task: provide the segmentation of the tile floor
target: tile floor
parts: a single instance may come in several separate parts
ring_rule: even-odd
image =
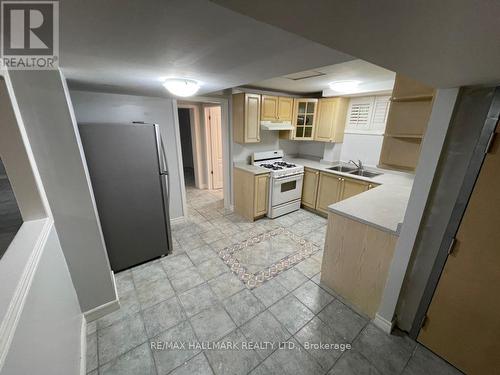
[[[216,250],[247,238],[252,231],[259,232],[279,226],[290,228],[311,241],[322,243],[326,230],[326,220],[303,210],[273,220],[262,219],[252,224],[223,208],[221,191],[201,191],[188,186],[189,218],[187,222],[173,226],[174,254],[115,275],[121,302],[121,309],[88,325],[87,346],[87,370],[90,375],[195,374],[253,374],[324,374],[389,375],[460,374],[455,369],[403,334],[387,335],[376,328],[364,317],[360,316],[319,285],[319,275],[322,251],[307,259],[253,290],[248,289],[217,256]],[[151,348],[152,343],[158,346],[166,342],[185,344],[185,348],[164,350]],[[323,350],[313,344],[335,343],[343,347],[350,344],[352,349]],[[218,343],[208,348],[188,343]]]

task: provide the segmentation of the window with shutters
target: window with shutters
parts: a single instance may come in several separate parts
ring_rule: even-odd
[[[366,97],[356,97],[350,99],[349,108],[347,115],[346,122],[345,133],[368,134],[384,134],[390,102],[390,96],[368,96]]]

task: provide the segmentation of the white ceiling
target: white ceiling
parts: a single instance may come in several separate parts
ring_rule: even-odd
[[[195,79],[202,83],[200,95],[318,66],[323,66],[351,60],[349,56],[298,36],[239,14],[206,0],[104,0],[66,0],[60,4],[60,38],[61,50],[60,65],[72,88],[89,88],[156,95],[167,95],[161,85],[160,79],[173,76]]]
[[[315,1],[305,0],[211,0],[231,9],[330,47],[386,68],[409,76],[435,87],[455,87],[464,85],[500,83],[500,0],[431,0],[411,1],[391,0],[377,1],[355,0],[346,1],[342,0]]]
[[[355,93],[381,92],[382,91],[392,90],[394,82],[395,73],[362,60],[358,59],[342,63],[308,70],[299,74],[287,75],[252,83],[248,86],[278,91],[282,91],[294,93],[303,93],[322,92],[327,96],[340,94],[334,92],[328,88],[328,83],[335,81],[346,80],[356,80],[361,81]]]

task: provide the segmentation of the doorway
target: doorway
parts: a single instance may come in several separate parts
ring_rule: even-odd
[[[224,173],[223,152],[222,115],[221,106],[214,103],[183,102],[178,104],[178,113],[181,153],[186,191],[190,189],[205,190],[212,190],[217,191],[222,197],[224,185]]]
[[[184,174],[185,186],[195,187],[196,185],[195,181],[194,160],[193,154],[194,152],[193,148],[192,135],[190,113],[190,108],[178,108],[179,127],[180,131],[181,148],[183,169]]]

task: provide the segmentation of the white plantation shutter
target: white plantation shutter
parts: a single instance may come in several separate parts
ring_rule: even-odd
[[[367,129],[369,122],[371,110],[372,106],[371,103],[357,103],[351,105],[349,116],[349,127],[356,129]]]
[[[390,96],[370,96],[368,97],[363,97],[351,98],[347,115],[345,132],[348,133],[375,134],[383,134],[384,132],[388,113]]]
[[[388,114],[390,101],[390,96],[376,96],[374,101],[374,105],[372,121],[371,129],[375,131],[379,131],[384,132]]]

